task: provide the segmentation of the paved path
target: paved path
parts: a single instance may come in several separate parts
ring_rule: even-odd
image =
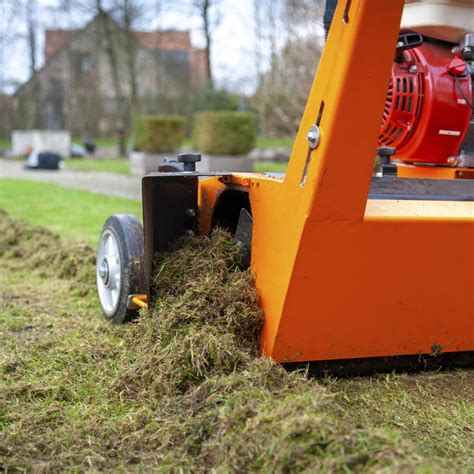
[[[0,159],[0,178],[8,178],[21,179],[46,182],[69,188],[79,189],[107,195],[133,199],[141,199],[141,178],[114,173],[81,171],[64,169],[58,171],[36,170],[26,170],[22,169],[23,163]]]

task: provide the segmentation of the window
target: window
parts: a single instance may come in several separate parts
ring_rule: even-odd
[[[74,74],[77,80],[84,76],[89,74],[92,69],[92,59],[90,53],[75,52],[73,54],[73,58]]]
[[[92,68],[92,64],[91,57],[89,53],[81,53],[79,57],[79,73],[82,74],[87,74],[90,72]]]

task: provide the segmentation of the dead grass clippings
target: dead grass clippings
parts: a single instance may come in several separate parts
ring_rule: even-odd
[[[99,319],[94,291],[93,250],[87,247],[69,246],[52,233],[12,220],[3,213],[0,217],[0,262],[9,262],[10,271],[22,276],[31,271],[48,276],[39,282],[38,296],[43,284],[58,287],[58,298],[66,299],[70,286],[54,284],[67,279],[84,286],[83,296],[40,317],[52,333],[45,342],[35,338],[25,347],[15,339],[7,323],[14,317],[36,321],[37,314],[21,315],[21,289],[17,289],[19,303],[7,308],[0,330],[10,341],[11,350],[0,369],[0,470],[45,472],[72,471],[211,472],[410,472],[431,466],[431,461],[421,456],[400,430],[372,426],[360,417],[355,419],[347,405],[338,401],[333,391],[316,379],[309,379],[304,371],[287,372],[283,367],[258,356],[258,337],[263,321],[250,272],[239,269],[239,251],[228,234],[218,229],[209,237],[186,238],[158,259],[153,283],[159,298],[135,323],[120,328],[108,326]],[[73,262],[68,260],[73,249],[77,250]]]

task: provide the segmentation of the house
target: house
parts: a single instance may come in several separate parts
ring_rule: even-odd
[[[130,125],[130,117],[137,113],[189,114],[193,94],[206,86],[209,77],[206,59],[206,50],[193,47],[189,31],[138,31],[128,34],[106,13],[101,12],[81,30],[45,30],[45,64],[14,93],[15,124],[16,128],[69,129],[74,136],[95,136],[108,135]]]

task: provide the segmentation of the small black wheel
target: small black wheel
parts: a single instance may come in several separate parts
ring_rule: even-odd
[[[105,319],[116,324],[121,324],[136,318],[138,310],[128,308],[128,299],[129,295],[144,293],[146,289],[146,284],[144,258],[144,241],[142,225],[135,216],[127,215],[111,215],[104,224],[98,246],[96,262],[96,271],[98,295]]]

